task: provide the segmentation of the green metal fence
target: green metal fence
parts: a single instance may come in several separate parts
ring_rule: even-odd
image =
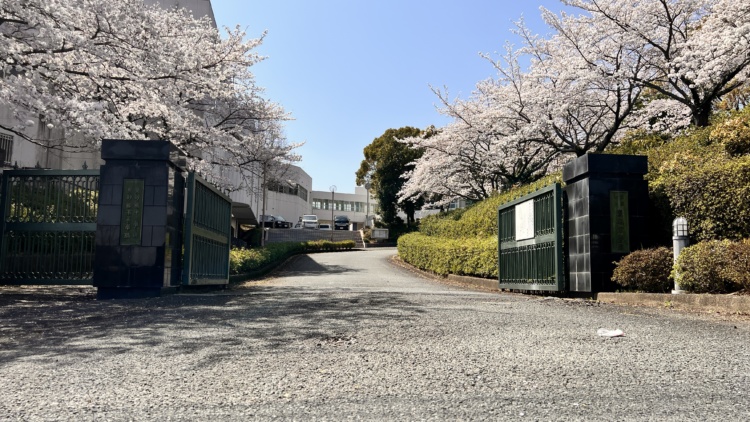
[[[555,184],[498,207],[499,287],[508,289],[548,291],[564,291],[566,287],[563,257],[563,214],[562,191],[560,184]]]
[[[0,207],[0,284],[12,285],[55,284],[86,285],[92,284],[99,183],[99,170],[5,170],[2,175]]]
[[[182,280],[183,285],[229,284],[229,255],[231,244],[231,199],[217,190],[193,172],[188,175],[187,190],[187,207],[185,224],[184,249]]]

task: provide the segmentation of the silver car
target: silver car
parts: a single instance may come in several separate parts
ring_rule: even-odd
[[[318,224],[318,219],[316,215],[303,215],[302,218],[302,227],[305,228],[318,229],[319,223]]]

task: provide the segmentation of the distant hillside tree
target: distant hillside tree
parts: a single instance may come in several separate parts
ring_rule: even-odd
[[[414,222],[415,211],[421,208],[424,202],[418,193],[406,198],[399,199],[398,194],[405,182],[403,177],[411,172],[414,168],[414,161],[422,156],[423,150],[419,148],[413,148],[399,141],[408,138],[430,135],[419,129],[411,127],[404,127],[397,129],[389,129],[364,148],[364,158],[356,174],[356,183],[361,186],[368,181],[379,203],[381,217],[386,224],[391,225],[398,223],[398,208],[405,212],[408,224]]]

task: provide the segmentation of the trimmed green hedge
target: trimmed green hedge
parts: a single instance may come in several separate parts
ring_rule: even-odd
[[[420,269],[441,275],[454,274],[490,278],[498,276],[498,246],[496,237],[487,238],[461,239],[442,238],[416,233],[410,233],[400,237],[398,241],[398,252],[401,259]]]
[[[350,250],[355,247],[355,243],[353,240],[335,241],[337,242],[326,240],[317,240],[313,241],[308,241],[303,243],[305,252],[328,251]]]
[[[562,173],[555,173],[530,184],[511,188],[505,192],[494,195],[465,209],[460,209],[445,213],[431,215],[420,220],[419,232],[425,235],[447,238],[484,238],[498,235],[497,208],[501,205],[557,182],[561,182]]]
[[[500,193],[467,208],[429,216],[421,219],[418,233],[410,233],[399,237],[397,246],[400,258],[415,267],[441,275],[451,274],[493,278],[498,276],[497,212],[498,206],[557,182],[561,182],[561,173],[555,173],[530,184],[512,188],[508,191]]]
[[[347,240],[335,242],[324,240],[315,240],[317,241],[276,243],[269,244],[264,248],[253,248],[249,249],[241,248],[233,248],[230,252],[230,274],[233,275],[250,273],[261,269],[273,263],[280,262],[292,255],[309,252],[350,250],[355,247],[355,242],[351,240]]]
[[[698,243],[682,250],[675,266],[675,272],[679,284],[682,289],[695,293],[728,293],[750,288],[750,241],[746,240],[740,242],[711,240]]]
[[[672,283],[670,276],[673,266],[673,255],[671,250],[665,247],[658,248],[638,250],[631,253],[622,258],[616,265],[613,275],[612,280],[626,289],[654,293],[664,293],[670,291],[672,287]]]

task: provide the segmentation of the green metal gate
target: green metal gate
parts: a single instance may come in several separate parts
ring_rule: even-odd
[[[499,287],[509,289],[547,291],[565,291],[566,287],[563,259],[563,214],[562,191],[560,184],[555,184],[498,207],[499,249]]]
[[[7,285],[88,285],[92,284],[99,183],[99,170],[5,170],[2,175],[2,195],[0,203],[0,284]]]
[[[188,175],[187,190],[187,207],[185,223],[184,247],[182,281],[182,285],[205,285],[228,284],[229,278],[229,256],[231,244],[231,199],[220,192],[193,172]]]

